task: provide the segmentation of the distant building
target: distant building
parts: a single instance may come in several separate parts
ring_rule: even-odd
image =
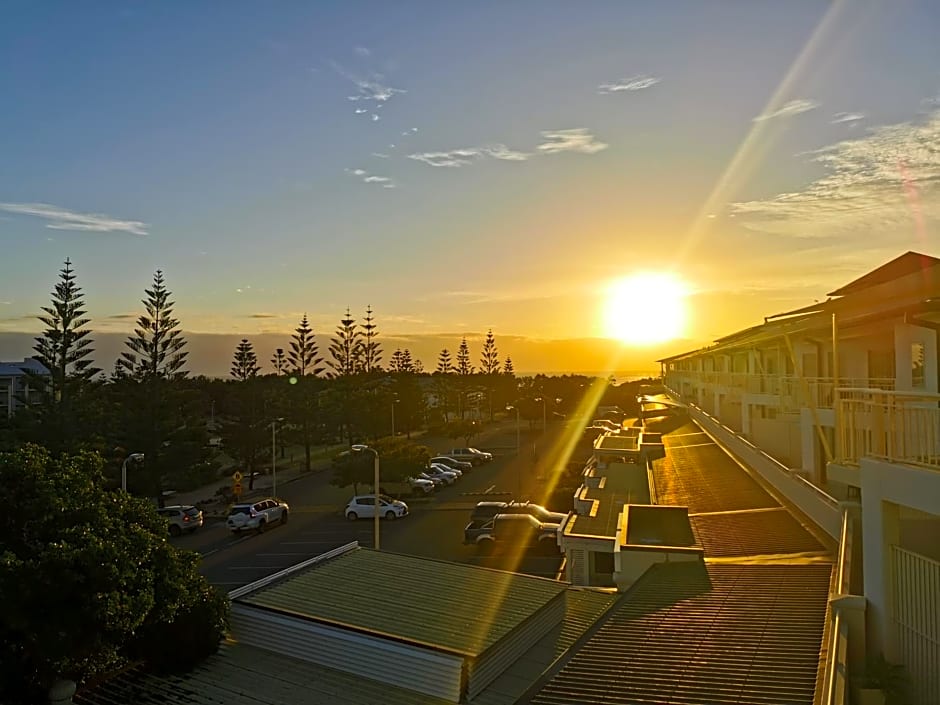
[[[48,369],[38,361],[32,358],[28,358],[17,362],[6,362],[0,361],[0,416],[10,417],[26,404],[30,402],[31,392],[35,402],[36,390],[30,387],[29,374],[49,375]]]

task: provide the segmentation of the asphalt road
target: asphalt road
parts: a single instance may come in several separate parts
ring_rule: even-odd
[[[532,494],[538,487],[530,448],[535,441],[540,449],[561,428],[550,426],[548,434],[526,435],[521,453],[516,457],[514,425],[476,441],[479,447],[494,451],[494,461],[470,470],[452,486],[439,489],[429,500],[409,501],[410,516],[394,521],[380,521],[380,545],[382,550],[551,577],[557,574],[562,557],[539,555],[536,551],[480,555],[475,547],[462,545],[463,531],[473,506],[487,495],[500,500]],[[197,551],[203,556],[201,571],[217,586],[230,590],[352,541],[366,547],[373,547],[373,521],[369,519],[350,522],[343,515],[344,502],[323,503],[324,496],[336,497],[336,489],[329,487],[329,471],[305,476],[279,488],[279,496],[292,507],[288,522],[282,526],[273,526],[264,533],[233,536],[221,521],[211,521],[194,534],[172,539],[179,547]]]

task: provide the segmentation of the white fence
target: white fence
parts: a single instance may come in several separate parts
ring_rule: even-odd
[[[838,390],[839,402],[839,442],[836,449],[841,463],[855,465],[865,456],[933,469],[940,469],[940,395],[932,393],[899,392],[870,388],[852,388]]]
[[[905,666],[908,676],[910,702],[914,705],[935,705],[940,702],[940,563],[897,546],[892,546],[892,560],[895,632],[899,659]]]

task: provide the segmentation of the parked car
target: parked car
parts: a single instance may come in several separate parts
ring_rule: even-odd
[[[567,517],[569,513],[555,512],[551,511],[540,505],[529,502],[515,502],[483,501],[477,503],[471,515],[471,521],[488,519],[498,514],[527,514],[544,523],[560,523]]]
[[[423,473],[433,479],[437,478],[443,481],[444,484],[451,485],[456,481],[457,475],[449,470],[444,470],[439,466],[434,465],[427,468]]]
[[[227,528],[236,534],[246,530],[255,530],[261,533],[273,523],[285,524],[288,520],[290,510],[288,504],[275,498],[266,498],[252,503],[241,503],[233,505],[226,521]]]
[[[430,459],[430,463],[433,463],[445,465],[453,469],[458,469],[462,471],[471,470],[473,467],[473,463],[468,461],[461,460],[451,457],[442,455],[433,457]]]
[[[430,463],[431,467],[435,467],[442,471],[447,472],[454,474],[458,478],[463,477],[463,471],[459,469],[448,466],[444,464],[436,463]]]
[[[446,455],[455,459],[470,462],[475,465],[479,465],[488,462],[492,461],[493,457],[491,453],[483,451],[470,447],[464,448],[452,448]]]
[[[407,477],[400,481],[383,481],[379,492],[397,497],[402,496],[421,495],[428,494],[434,491],[435,485],[433,481],[429,479],[417,477]]]
[[[431,481],[436,489],[450,483],[447,483],[443,476],[433,476],[426,472],[422,472],[417,475],[417,479],[425,479]]]
[[[481,551],[488,551],[500,546],[519,548],[537,547],[547,552],[558,551],[557,538],[559,523],[545,523],[528,514],[498,514],[489,519],[473,520],[464,528],[464,544],[476,545]]]
[[[352,521],[362,518],[375,518],[375,494],[354,496],[345,507],[345,517]],[[407,504],[380,493],[379,498],[379,516],[388,520],[392,520],[406,516],[409,512]]]
[[[203,526],[204,520],[202,511],[195,507],[190,505],[174,505],[157,509],[157,513],[167,519],[169,523],[169,532],[171,536],[178,536],[185,532],[193,532],[197,529]]]

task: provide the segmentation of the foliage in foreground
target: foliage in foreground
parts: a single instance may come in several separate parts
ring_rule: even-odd
[[[0,453],[0,583],[0,703],[42,701],[45,689],[59,676],[80,682],[118,667],[130,660],[144,659],[160,671],[187,670],[216,650],[227,624],[228,601],[197,572],[198,556],[175,548],[166,540],[167,526],[151,504],[120,492],[105,491],[100,457],[89,453],[53,457],[40,446],[27,445],[12,453]]]

